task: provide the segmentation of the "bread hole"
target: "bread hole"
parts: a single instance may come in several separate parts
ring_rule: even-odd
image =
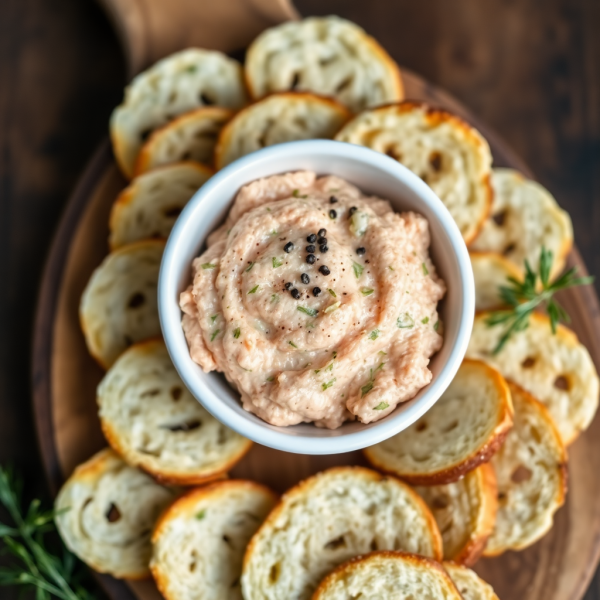
[[[171,431],[176,432],[180,431],[184,432],[188,432],[199,428],[202,424],[200,420],[192,420],[190,421],[184,422],[180,424],[174,425],[161,426],[161,428],[170,430]]]
[[[128,303],[128,307],[132,309],[135,309],[141,307],[145,302],[145,297],[142,293],[138,292],[137,292],[131,296]]]
[[[527,357],[523,362],[522,360],[521,366],[526,369],[531,368],[535,365],[536,361],[537,360],[533,357]]]
[[[532,471],[523,465],[519,465],[515,471],[514,470],[511,476],[511,479],[514,483],[519,484],[530,480],[532,476]]]
[[[156,388],[153,388],[149,390],[145,390],[140,396],[140,398],[143,398],[154,397],[160,394],[160,389]]]
[[[440,152],[434,151],[429,156],[429,163],[432,168],[435,172],[440,172],[442,168],[442,156]]]
[[[231,583],[230,588],[232,589],[238,587],[240,584],[240,578],[238,577]]]
[[[92,498],[91,497],[87,497],[82,506],[82,511],[92,502]]]
[[[148,138],[152,132],[152,130],[151,128],[141,131],[140,133],[140,137],[143,142],[145,142]]]
[[[507,211],[505,210],[492,215],[492,217],[493,221],[499,226],[503,226],[507,215]]]
[[[133,345],[134,341],[133,340],[130,336],[125,334],[123,337],[125,344],[127,347]]]
[[[554,384],[553,384],[555,388],[564,391],[569,391],[571,388],[570,382],[568,378],[564,375],[560,375],[554,380]]]
[[[281,566],[280,563],[275,563],[275,564],[271,566],[269,573],[269,581],[273,584],[277,582],[279,578],[281,570]]]
[[[175,206],[173,207],[165,208],[163,211],[163,215],[167,218],[174,218],[178,217],[181,213],[182,209],[182,207]]]
[[[449,498],[445,495],[441,495],[443,496],[437,496],[433,499],[432,504],[432,508],[440,510],[445,509],[448,507],[449,503]]]
[[[196,558],[197,560],[197,555],[196,550],[192,550],[191,553],[191,560],[189,564],[189,571],[193,573],[196,569],[197,563]]]
[[[189,150],[185,151],[181,157],[182,160],[187,161],[191,159],[192,157],[192,152]]]
[[[223,535],[222,538],[224,542],[230,546],[231,546],[231,540],[228,535]]]
[[[341,93],[351,85],[353,81],[353,77],[349,76],[340,82],[335,89],[336,93]]]
[[[516,244],[514,243],[509,243],[504,249],[502,253],[505,256],[509,255],[511,253],[515,250],[516,246]]]
[[[330,64],[336,60],[336,58],[335,56],[331,56],[326,58],[321,58],[319,61],[320,66],[326,66]]]
[[[442,430],[443,433],[447,433],[452,431],[458,427],[458,421],[456,420],[454,421],[453,421],[447,426],[443,429]]]
[[[373,551],[377,551],[378,549],[378,547],[376,539],[372,539],[371,543],[370,544],[370,550]]]
[[[428,423],[425,421],[421,421],[417,423],[415,427],[417,432],[421,432],[425,431],[428,427]]]
[[[503,503],[504,505],[507,499],[507,494],[504,492],[499,492],[497,495],[498,503],[502,505]]]
[[[218,445],[222,445],[225,444],[228,438],[228,433],[226,429],[222,426],[220,426],[218,430],[217,443]]]
[[[113,523],[119,521],[121,517],[121,514],[117,506],[113,503],[111,503],[108,510],[105,514],[105,516],[108,522]]]
[[[440,532],[442,535],[450,531],[454,524],[454,522],[452,518],[448,518],[440,528]]]
[[[290,90],[295,90],[299,84],[300,80],[300,77],[298,73],[294,73],[291,84],[290,85]]]
[[[339,536],[339,537],[332,540],[328,542],[324,545],[324,548],[330,550],[335,550],[339,548],[345,548],[346,546],[346,542],[344,536],[344,535]]]
[[[308,124],[305,119],[304,119],[300,117],[295,117],[294,122],[299,128],[303,130],[307,130],[308,128]]]
[[[392,145],[389,145],[385,150],[385,154],[390,157],[399,162],[400,162],[402,158],[402,154],[398,151],[396,147]]]
[[[168,103],[170,104],[174,103],[177,98],[177,94],[175,90],[173,90],[170,94],[168,99]]]
[[[541,435],[539,431],[536,427],[530,427],[530,434],[533,439],[539,444],[541,443],[542,439]]]
[[[208,95],[204,92],[203,92],[201,93],[200,93],[199,97],[203,105],[210,106],[215,104],[215,101]]]
[[[370,516],[374,515],[377,509],[377,505],[375,504],[371,504],[364,510],[365,514]]]
[[[182,388],[178,386],[175,386],[171,388],[170,392],[171,398],[172,396],[173,401],[178,401],[181,397],[183,392]]]

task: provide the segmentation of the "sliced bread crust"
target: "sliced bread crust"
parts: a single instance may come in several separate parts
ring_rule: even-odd
[[[396,479],[361,467],[338,467],[323,472],[305,480],[286,493],[252,539],[245,554],[242,581],[244,600],[277,600],[281,598],[307,600],[325,574],[340,563],[359,554],[378,549],[402,550],[440,559],[442,554],[442,541],[434,519],[424,501],[410,487]]]
[[[492,587],[469,568],[452,562],[444,562],[443,566],[450,576],[464,600],[499,600]]]
[[[437,485],[456,481],[479,465],[488,461],[500,447],[512,425],[512,405],[508,386],[499,372],[482,361],[465,359],[451,384],[429,411],[404,431],[378,444],[364,449],[365,457],[378,469],[395,475],[414,485]]]

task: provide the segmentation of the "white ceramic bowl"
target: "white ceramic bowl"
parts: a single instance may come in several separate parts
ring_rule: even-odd
[[[472,328],[474,309],[474,282],[468,253],[458,228],[443,203],[420,178],[391,158],[360,146],[325,140],[311,140],[286,143],[261,150],[240,159],[218,172],[194,195],[178,219],[168,240],[161,266],[158,293],[160,321],[166,344],[177,371],[190,391],[212,415],[227,426],[255,442],[284,451],[307,454],[331,454],[351,451],[373,445],[407,428],[434,404],[451,382],[465,354]],[[242,408],[238,395],[219,373],[206,374],[191,359],[181,325],[181,313],[178,303],[179,294],[190,284],[192,260],[201,252],[206,238],[224,219],[238,190],[246,183],[262,177],[303,169],[339,176],[358,186],[363,192],[388,199],[398,211],[411,210],[421,213],[429,220],[432,241],[430,250],[433,261],[448,289],[441,311],[444,328],[444,345],[431,361],[432,382],[413,399],[401,405],[382,420],[366,425],[356,422],[347,423],[335,430],[322,429],[310,424],[281,427],[272,426]]]

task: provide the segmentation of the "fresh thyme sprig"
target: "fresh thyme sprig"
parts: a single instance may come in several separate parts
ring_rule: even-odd
[[[13,564],[0,568],[0,586],[26,586],[35,588],[35,600],[49,600],[54,597],[64,600],[91,600],[95,597],[79,584],[74,571],[76,564],[76,558],[64,548],[60,558],[45,546],[44,535],[54,530],[55,511],[45,511],[41,509],[39,500],[32,500],[26,513],[21,512],[21,499],[22,483],[10,469],[0,468],[0,503],[5,509],[14,524],[10,525],[0,522],[0,538],[4,551],[17,559]]]
[[[503,348],[510,337],[515,333],[522,331],[528,327],[531,314],[540,306],[544,306],[549,318],[553,334],[556,333],[558,323],[562,321],[568,323],[570,319],[566,311],[553,297],[556,292],[573,287],[592,283],[594,278],[590,276],[586,277],[576,277],[576,267],[572,267],[552,283],[549,281],[553,260],[553,253],[542,246],[539,262],[539,273],[535,273],[526,259],[525,262],[525,276],[522,282],[513,277],[506,278],[510,285],[499,286],[499,294],[504,304],[511,308],[492,312],[484,322],[489,326],[505,325],[506,329],[492,352],[496,354]],[[541,290],[537,283],[538,276],[541,284]]]

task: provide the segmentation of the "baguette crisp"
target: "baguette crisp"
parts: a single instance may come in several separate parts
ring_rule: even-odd
[[[450,562],[444,562],[443,566],[450,576],[462,596],[463,600],[499,600],[493,589],[488,583],[483,580],[473,571],[467,567]]]

